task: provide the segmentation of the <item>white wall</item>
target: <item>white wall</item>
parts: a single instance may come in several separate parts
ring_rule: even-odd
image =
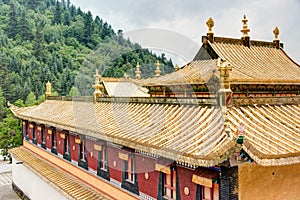
[[[48,200],[63,200],[67,199],[67,198],[63,196],[60,192],[50,185],[44,180],[37,175],[28,168],[22,164],[16,164],[18,161],[13,158],[12,169],[12,179],[15,184],[32,200],[41,200],[39,199]]]

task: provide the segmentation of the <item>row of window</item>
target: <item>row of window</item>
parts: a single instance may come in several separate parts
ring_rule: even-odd
[[[176,166],[169,166],[167,171],[161,170],[159,179],[161,183],[158,192],[158,199],[176,199],[180,198],[179,195],[177,173]],[[119,153],[119,158],[123,159],[122,180],[121,187],[129,191],[139,195],[139,192],[137,179],[136,162],[134,154],[127,154]],[[97,161],[97,175],[109,181],[110,181],[110,176],[108,162],[108,154],[107,147],[105,143],[99,146],[97,145],[98,156]],[[32,142],[37,145],[39,145],[46,150],[46,130],[45,126],[41,125],[39,126],[40,134],[39,141],[37,141],[36,132],[36,128],[31,127],[27,123],[23,123],[24,138],[29,141],[29,129],[31,128],[32,132]],[[78,144],[78,165],[84,169],[88,170],[88,160],[87,155],[86,142],[84,138],[75,138],[75,143]],[[64,132],[59,134],[63,141],[63,158],[71,162],[70,140],[70,136],[68,132]],[[197,189],[196,199],[208,199],[214,200],[213,190],[214,189],[210,188],[200,186]],[[48,133],[51,137],[51,152],[57,155],[58,153],[57,149],[58,147],[57,139],[58,135],[55,128],[50,128],[52,129],[48,129]]]

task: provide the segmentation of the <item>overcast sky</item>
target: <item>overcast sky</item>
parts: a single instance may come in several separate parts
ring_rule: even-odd
[[[178,55],[186,59],[192,58],[196,53],[194,49],[195,47],[199,48],[201,44],[201,36],[207,33],[206,21],[210,17],[214,18],[215,24],[213,31],[216,36],[239,38],[242,36],[241,30],[242,26],[242,17],[246,13],[250,30],[249,34],[252,40],[274,41],[273,30],[277,25],[280,31],[279,39],[284,45],[285,50],[296,62],[300,63],[300,0],[219,0],[212,0],[208,1],[200,0],[163,0],[159,1],[141,0],[70,0],[74,5],[80,6],[82,10],[86,11],[90,10],[94,17],[97,15],[112,25],[115,31],[122,29],[126,35],[129,35],[130,39],[138,42],[146,47],[157,47],[148,43],[144,40],[157,40],[157,37],[152,39],[150,35],[160,34],[167,35],[170,33],[170,37],[166,36],[163,40],[165,44],[168,39],[172,41],[166,44],[161,48]],[[187,44],[194,47],[188,51],[185,51]],[[141,35],[147,35],[147,37],[137,37]],[[156,32],[152,30],[160,30]]]

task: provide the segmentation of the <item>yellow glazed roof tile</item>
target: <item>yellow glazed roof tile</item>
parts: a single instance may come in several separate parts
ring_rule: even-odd
[[[68,174],[62,170],[33,153],[23,147],[19,147],[10,150],[10,153],[17,159],[23,162],[24,165],[30,168],[53,186],[63,193],[68,199],[88,199],[82,197],[86,196],[92,197],[90,199],[100,199],[107,200],[112,199],[104,194],[90,187],[80,180]]]
[[[269,43],[263,42],[251,41],[250,47],[244,46],[241,42],[241,40],[228,38],[216,38],[213,43],[207,41],[208,44],[220,59],[228,61],[232,66],[234,68],[230,74],[231,84],[238,84],[265,83],[273,84],[275,83],[284,84],[289,83],[300,84],[300,65],[296,63],[285,53],[283,49],[278,49]],[[177,85],[202,84],[207,82],[215,70],[218,77],[217,64],[217,60],[203,60],[198,53],[193,61],[192,61],[177,71],[163,76],[139,80],[135,80],[138,83],[145,86],[150,86],[161,85],[159,86]],[[200,52],[206,51],[203,46],[199,51]]]
[[[271,158],[276,165],[276,159],[282,158],[287,159],[291,162],[299,162],[290,158],[300,155],[300,105],[270,105],[235,107],[229,108],[226,113],[231,134],[225,133],[224,120],[220,108],[195,105],[156,104],[99,102],[95,103],[89,102],[65,101],[47,100],[38,106],[23,111],[15,107],[11,108],[17,117],[29,120],[97,138],[132,148],[142,152],[151,153],[181,162],[202,166],[210,166],[218,164],[228,157],[228,152],[237,147],[234,136],[240,124],[245,125],[245,142],[242,147],[255,158],[254,160],[263,164],[267,164]]]
[[[217,150],[225,145],[228,150],[235,147],[235,143],[234,138],[227,137],[224,132],[221,109],[212,107],[203,107],[195,105],[148,104],[128,103],[119,103],[99,102],[97,103],[89,102],[63,101],[47,100],[31,110],[25,110],[24,112],[16,111],[16,116],[23,119],[29,120],[63,129],[101,139],[160,156],[166,156],[171,159],[177,160],[183,162],[189,160],[190,164],[205,166],[210,166],[220,163],[221,155],[215,153],[223,151],[212,151],[212,149]]]

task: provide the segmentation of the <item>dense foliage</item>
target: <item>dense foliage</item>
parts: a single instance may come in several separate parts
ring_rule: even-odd
[[[69,0],[0,0],[0,86],[1,90],[0,97],[0,140],[9,135],[13,136],[20,133],[10,126],[18,127],[18,123],[12,118],[5,105],[7,101],[20,105],[33,105],[42,101],[45,90],[45,83],[49,80],[52,84],[53,90],[60,95],[92,95],[93,75],[97,67],[103,76],[116,77],[122,77],[125,73],[133,78],[136,63],[140,62],[143,77],[154,76],[155,62],[160,60],[162,74],[173,71],[173,65],[171,60],[167,60],[164,54],[158,56],[123,37],[122,30],[114,31],[110,25],[98,16],[93,17],[91,12],[85,12],[71,4]],[[0,143],[0,149],[4,147]]]

